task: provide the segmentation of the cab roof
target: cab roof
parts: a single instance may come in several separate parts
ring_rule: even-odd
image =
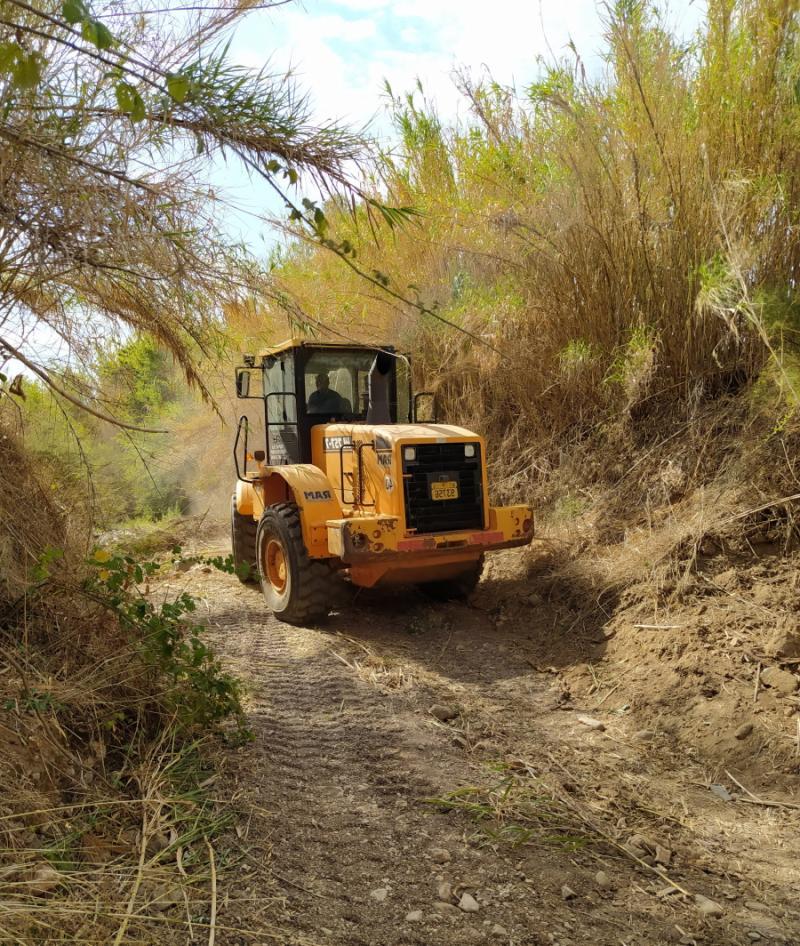
[[[369,344],[356,342],[339,342],[321,341],[299,337],[293,337],[287,340],[263,350],[259,351],[257,356],[260,360],[266,357],[276,355],[294,348],[308,348],[359,349],[371,351],[383,350],[394,351],[394,345]]]

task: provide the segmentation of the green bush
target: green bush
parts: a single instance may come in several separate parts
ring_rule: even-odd
[[[236,738],[247,737],[239,682],[225,671],[213,652],[201,639],[205,628],[192,620],[197,601],[190,594],[182,592],[172,599],[156,604],[145,595],[144,588],[146,581],[160,571],[164,564],[154,561],[137,561],[130,555],[114,554],[97,549],[89,561],[91,571],[84,588],[93,598],[115,614],[134,639],[145,665],[167,682],[162,692],[166,707],[186,728],[210,726],[231,718],[236,721]],[[209,559],[208,562],[226,572],[234,571],[232,559]]]

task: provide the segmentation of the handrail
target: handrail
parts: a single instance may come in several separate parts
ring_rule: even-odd
[[[265,434],[267,458],[268,463],[272,463],[270,428],[272,426],[295,426],[299,432],[299,423],[297,405],[297,396],[295,391],[275,391],[264,394],[264,408]],[[295,400],[295,421],[287,420],[285,400],[282,406],[283,420],[272,422],[269,419],[269,399],[272,397],[293,397]]]
[[[363,449],[370,446],[375,452],[375,441],[362,441],[357,444],[356,449],[358,460],[358,506],[373,507],[377,504],[375,500],[369,503],[364,501],[364,482],[363,459]]]
[[[345,442],[344,437],[339,448],[340,478],[340,488],[341,498],[343,503],[348,502],[355,505],[355,488],[352,484],[350,488],[352,495],[351,501],[347,501],[344,494],[345,486],[345,473],[343,463],[343,456],[345,447],[348,447],[350,452],[353,452],[352,438],[349,442]]]
[[[247,471],[247,455],[248,433],[249,422],[246,415],[242,415],[239,420],[237,427],[237,431],[234,443],[233,452],[237,478],[239,481],[248,482],[245,478]],[[237,450],[243,427],[244,429],[244,469],[240,470]]]

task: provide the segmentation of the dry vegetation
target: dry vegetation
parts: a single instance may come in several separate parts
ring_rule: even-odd
[[[169,687],[145,662],[139,641],[134,645],[117,615],[85,597],[90,520],[111,528],[133,518],[168,517],[226,513],[228,433],[219,424],[234,413],[222,374],[204,378],[218,415],[178,389],[171,365],[137,362],[131,377],[155,382],[145,389],[130,382],[138,337],[115,353],[96,352],[63,299],[73,293],[171,348],[191,378],[205,350],[224,366],[234,350],[295,333],[398,342],[413,353],[420,387],[436,389],[439,415],[479,430],[489,438],[495,498],[533,498],[548,551],[498,574],[489,611],[519,615],[532,588],[571,628],[538,643],[574,695],[600,697],[625,680],[646,725],[674,726],[675,741],[711,758],[796,776],[795,697],[780,700],[761,678],[762,667],[793,668],[797,549],[800,492],[798,408],[798,134],[800,130],[800,7],[795,0],[710,0],[707,23],[693,41],[679,43],[649,5],[623,1],[609,13],[603,78],[575,56],[542,69],[541,80],[526,90],[507,90],[463,72],[457,80],[472,109],[468,123],[447,128],[419,91],[389,98],[399,145],[374,164],[371,195],[420,212],[403,223],[330,200],[323,228],[296,229],[265,283],[246,270],[247,295],[225,293],[225,324],[216,321],[217,259],[179,241],[157,250],[144,238],[114,262],[150,271],[160,292],[136,285],[86,253],[58,256],[64,239],[87,233],[95,244],[106,180],[82,203],[73,176],[34,144],[35,161],[5,163],[0,188],[14,189],[19,174],[33,175],[18,192],[38,205],[50,204],[63,177],[68,234],[60,234],[41,265],[41,220],[17,267],[4,312],[20,305],[78,346],[86,361],[56,384],[77,399],[102,391],[102,407],[132,426],[170,426],[168,442],[105,429],[59,397],[32,391],[20,414],[4,391],[0,470],[0,663],[8,701],[0,711],[8,749],[1,762],[4,888],[13,906],[0,914],[0,933],[30,944],[46,936],[101,941],[151,935],[159,914],[153,900],[174,897],[176,876],[201,905],[186,915],[209,923],[211,866],[214,817],[186,786],[199,782],[196,755],[175,732]],[[403,671],[369,652],[345,659],[361,676],[388,688],[405,687]],[[559,648],[601,633],[603,655],[559,666]],[[185,229],[196,194],[179,191],[167,228]],[[114,202],[150,214],[126,181]],[[215,310],[195,311],[194,269]],[[222,131],[219,146],[270,151],[271,143],[231,142]],[[762,722],[751,739],[733,734],[756,712]],[[135,134],[115,125],[122,148],[139,146]],[[723,694],[714,711],[720,733],[708,731],[709,700]],[[87,461],[95,504],[84,502]],[[58,889],[63,909],[41,903]],[[207,347],[221,327],[226,345]]]

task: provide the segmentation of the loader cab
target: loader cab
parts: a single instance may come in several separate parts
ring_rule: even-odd
[[[246,356],[244,366],[237,369],[236,388],[238,398],[263,398],[266,441],[266,461],[270,466],[311,462],[311,431],[313,427],[330,423],[406,423],[410,418],[412,404],[409,363],[390,346],[375,347],[293,340],[254,356]]]

